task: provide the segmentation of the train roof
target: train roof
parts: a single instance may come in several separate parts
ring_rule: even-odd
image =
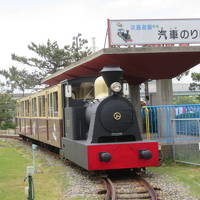
[[[47,87],[42,89],[38,91],[35,91],[35,92],[28,95],[20,98],[16,100],[18,101],[17,102],[25,101],[38,96],[43,95],[47,92],[45,91],[51,91],[49,92],[55,91],[59,90],[58,89],[61,85],[62,84],[57,84],[55,85],[50,86],[52,87]]]
[[[200,46],[190,46],[184,47],[178,46],[180,47],[155,47],[121,48],[108,48],[98,51],[93,54],[86,57],[77,62],[72,64],[61,70],[51,75],[42,81],[42,83],[50,85],[54,85],[66,79],[70,80],[71,79],[90,76],[98,76],[101,69],[105,66],[120,66],[124,71],[124,77],[128,82],[132,84],[136,84],[141,83],[149,79],[166,79],[173,78],[185,71],[200,63]]]

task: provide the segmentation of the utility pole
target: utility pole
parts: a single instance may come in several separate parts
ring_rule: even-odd
[[[144,82],[145,90],[145,100],[146,104],[149,104],[149,83],[148,85],[149,81],[148,80]]]
[[[96,50],[96,38],[94,37],[92,37],[92,51],[95,52]]]
[[[76,50],[78,53],[79,43],[79,38],[81,35],[79,32],[78,35],[73,37],[74,42],[76,46]]]

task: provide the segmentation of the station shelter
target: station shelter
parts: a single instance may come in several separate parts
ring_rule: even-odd
[[[117,66],[121,67],[124,71],[124,79],[126,79],[130,86],[131,99],[133,104],[136,108],[136,112],[139,118],[141,116],[140,109],[141,111],[140,100],[140,91],[139,85],[144,82],[148,80],[157,80],[157,99],[158,105],[168,105],[172,104],[172,97],[173,93],[172,86],[172,81],[171,79],[190,69],[200,63],[200,46],[159,46],[161,47],[153,46],[146,46],[148,47],[128,48],[106,48],[96,52],[78,61],[55,73],[44,79],[42,83],[51,86],[59,83],[64,80],[68,79],[68,80],[81,77],[98,76],[101,69],[105,66]]]

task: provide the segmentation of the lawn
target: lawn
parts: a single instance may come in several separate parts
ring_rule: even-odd
[[[21,200],[26,199],[24,192],[24,187],[28,185],[24,181],[26,171],[26,167],[32,165],[31,148],[22,145],[18,142],[14,141],[4,141],[0,140],[0,200]],[[48,162],[49,161],[38,155],[37,160],[38,173],[34,174],[33,178],[35,186],[36,196],[35,200],[61,200],[64,195],[65,190],[67,189],[69,185],[68,180],[65,174],[66,170],[66,166],[59,160],[53,160],[54,164]],[[188,165],[179,164],[171,163],[163,163],[162,167],[156,168],[148,168],[154,172],[164,174],[168,174],[175,181],[183,183],[185,186],[189,187],[192,194],[200,199],[200,167],[196,167]],[[75,198],[75,197],[70,200],[82,200],[86,198]]]
[[[25,171],[26,167],[29,163],[27,159],[22,157],[21,155],[12,148],[2,147],[1,145],[0,150],[0,199],[5,200],[11,200],[15,199],[19,200],[24,199],[24,188],[25,184],[24,183]]]
[[[24,188],[27,184],[24,180],[26,172],[26,167],[32,165],[31,152],[25,148],[18,146],[16,146],[16,142],[5,142],[0,141],[0,200],[21,200],[26,199],[24,192]],[[64,165],[60,164],[53,166],[48,166],[45,160],[39,159],[38,164],[40,173],[36,173],[33,177],[35,185],[35,189],[36,193],[35,195],[37,200],[57,200],[61,199],[62,194],[63,182],[61,174],[63,173]]]
[[[162,167],[156,168],[149,168],[151,171],[163,174],[166,174],[170,176],[173,180],[181,183],[187,187],[188,187],[191,192],[191,194],[199,199],[200,199],[200,167],[196,167],[191,165],[182,164],[174,163],[166,163],[162,164]]]

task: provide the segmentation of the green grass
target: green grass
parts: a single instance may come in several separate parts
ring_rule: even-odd
[[[16,146],[16,142],[9,143],[0,141],[0,200],[21,200],[26,199],[24,192],[24,187],[28,185],[24,180],[26,171],[26,167],[32,165],[31,152],[26,150],[22,147]],[[39,173],[34,174],[33,178],[35,186],[36,196],[35,200],[59,200],[62,195],[62,190],[64,181],[62,176],[64,165],[58,163],[56,166],[48,166],[45,160],[37,159],[41,161],[37,162]],[[67,183],[65,179],[65,184]],[[62,161],[57,161],[60,162]]]
[[[80,197],[74,197],[69,199],[70,200],[92,200],[92,198],[88,198]]]
[[[149,168],[151,171],[163,174],[166,174],[170,176],[174,181],[179,182],[188,187],[192,195],[200,199],[200,167],[197,167],[189,165],[184,164],[172,163],[164,163],[161,167],[157,168]]]
[[[24,180],[23,182],[24,176],[24,170],[26,166],[29,163],[27,159],[24,158],[12,148],[0,147],[0,199],[4,200],[23,199],[24,193]]]
[[[31,152],[29,148],[25,148],[22,146],[18,146],[16,142],[2,142],[0,139],[0,200],[25,200],[24,188],[28,184],[24,182],[26,167],[32,165],[32,161]],[[63,161],[55,161],[54,165],[52,166],[47,163],[47,161],[38,156],[37,159],[38,173],[34,174],[33,178],[35,186],[36,196],[35,200],[60,200],[63,195],[63,189],[68,187],[68,182],[63,174],[66,169],[62,162]],[[189,165],[170,163],[164,163],[162,167],[156,168],[148,168],[152,171],[157,173],[166,174],[173,178],[174,181],[180,182],[189,188],[192,194],[200,199],[200,167],[194,167]],[[69,200],[84,200],[90,198],[74,197]]]

